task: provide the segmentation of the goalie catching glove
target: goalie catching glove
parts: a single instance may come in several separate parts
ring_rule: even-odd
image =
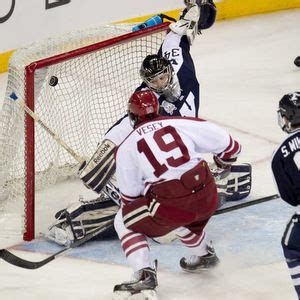
[[[182,13],[182,15],[191,7],[194,5],[198,5],[198,6],[200,10],[200,15],[198,21],[198,33],[202,32],[201,31],[209,28],[215,23],[217,11],[216,6],[213,1],[214,0],[184,0],[185,6],[186,4],[186,8]]]
[[[192,5],[187,6],[187,8],[183,10],[179,20],[176,22],[169,25],[170,29],[175,33],[182,36],[186,35],[191,46],[193,42],[197,33],[198,33],[198,23],[200,15],[200,11],[199,6],[195,4],[190,4]]]
[[[182,12],[178,21],[170,25],[170,29],[174,32],[180,35],[186,35],[189,41],[190,45],[192,45],[196,35],[201,33],[201,31],[209,28],[215,23],[216,17],[216,6],[212,0],[184,0],[186,7]]]
[[[107,182],[115,172],[115,163],[114,156],[115,144],[108,140],[104,140],[100,145],[94,154],[89,161],[85,161],[80,167],[78,173],[79,176],[87,188],[91,189],[97,193],[100,193],[102,189],[103,189]]]

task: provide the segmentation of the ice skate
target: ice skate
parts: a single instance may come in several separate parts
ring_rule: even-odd
[[[131,296],[139,294],[139,299],[150,300],[154,300],[158,299],[155,289],[158,285],[157,280],[156,269],[148,268],[144,268],[135,273],[134,272],[134,277],[132,281],[122,283],[114,287],[114,293],[113,300],[120,300],[131,299]]]
[[[214,267],[219,263],[219,259],[216,255],[215,251],[213,247],[208,245],[207,248],[208,254],[207,254],[203,256],[198,256],[194,255],[188,258],[183,257],[180,261],[180,265],[183,270],[189,272],[201,272],[201,271],[210,269]]]

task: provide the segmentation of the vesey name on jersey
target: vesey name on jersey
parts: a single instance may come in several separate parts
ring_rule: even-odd
[[[289,141],[288,144],[281,147],[281,151],[283,155],[283,157],[287,157],[289,154],[294,152],[300,149],[300,139],[297,135],[296,137]]]
[[[162,122],[158,122],[150,124],[149,124],[141,127],[137,129],[136,128],[136,132],[140,135],[146,134],[151,132],[154,131],[155,131],[163,127],[163,126]]]

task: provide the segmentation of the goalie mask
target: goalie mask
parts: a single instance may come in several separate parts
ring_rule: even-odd
[[[130,99],[128,105],[128,113],[131,124],[134,129],[138,124],[139,124],[145,121],[150,120],[158,116],[159,114],[159,103],[157,98],[153,92],[149,90],[145,90],[147,91],[138,91],[134,93],[133,94]]]
[[[300,92],[295,92],[293,93],[287,94],[283,96],[281,100],[279,102],[279,107],[277,112],[278,114],[278,123],[281,129],[286,132],[290,133],[297,128],[300,127]]]
[[[181,92],[178,79],[169,60],[163,57],[161,57],[155,54],[156,55],[148,55],[144,60],[141,67],[140,71],[140,75],[142,79],[152,91],[165,96],[166,100],[170,102],[174,102],[178,100]]]

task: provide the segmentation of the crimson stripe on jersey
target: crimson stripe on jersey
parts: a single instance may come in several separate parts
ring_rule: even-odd
[[[222,153],[218,154],[219,157],[224,160],[228,160],[228,159],[236,157],[240,152],[241,151],[241,147],[239,143],[237,141],[233,140],[231,136],[230,137],[230,141],[228,146]]]
[[[226,154],[226,152],[231,150],[232,149],[233,141],[232,137],[230,135],[229,137],[230,139],[229,144],[225,150],[221,153],[218,154],[219,157],[223,159],[224,159],[224,157]]]
[[[234,146],[233,146],[231,151],[226,152],[226,153],[224,157],[226,159],[234,158],[237,157],[241,150],[241,147],[239,143],[235,141],[234,142]]]

